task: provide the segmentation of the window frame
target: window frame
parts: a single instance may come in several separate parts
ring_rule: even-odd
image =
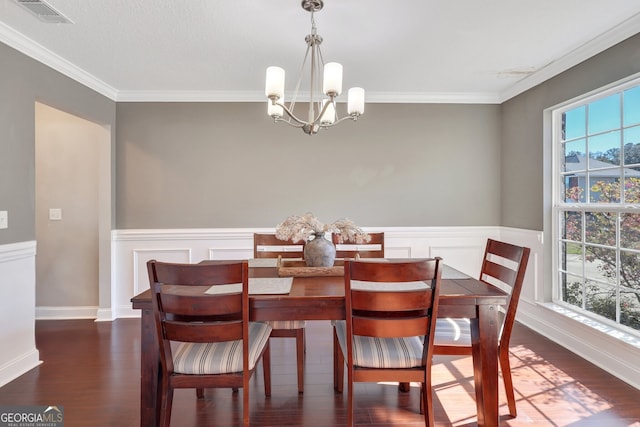
[[[551,116],[551,132],[552,190],[551,199],[552,251],[551,299],[553,303],[612,327],[640,338],[640,331],[620,323],[621,316],[620,299],[621,283],[619,273],[614,282],[616,299],[615,321],[585,309],[587,297],[583,292],[582,308],[562,300],[563,286],[562,276],[568,272],[561,269],[564,244],[569,240],[563,237],[564,212],[580,212],[582,217],[581,228],[581,247],[584,255],[588,242],[585,237],[585,212],[610,212],[616,214],[615,227],[615,242],[612,247],[616,250],[616,261],[619,268],[621,247],[620,216],[626,213],[640,214],[640,203],[623,203],[624,194],[620,203],[604,203],[591,202],[590,189],[590,172],[599,168],[590,168],[587,163],[585,173],[585,202],[567,202],[565,196],[565,180],[568,173],[564,167],[565,153],[563,144],[562,117],[564,113],[636,87],[640,87],[640,72],[627,78],[550,108]],[[625,168],[638,166],[637,164],[625,165],[623,160],[624,142],[622,140],[620,165],[610,169],[619,169],[619,177],[623,179]],[[620,102],[620,121],[618,127],[610,131],[623,131],[624,127],[624,117],[623,98]],[[580,279],[584,285],[585,281],[591,278],[587,275],[583,265]],[[589,158],[589,148],[587,143],[584,157]],[[592,136],[587,130],[584,135],[585,139]],[[631,252],[640,255],[640,250],[631,250]],[[588,116],[584,128],[588,129]]]

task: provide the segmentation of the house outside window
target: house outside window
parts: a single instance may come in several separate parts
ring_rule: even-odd
[[[570,308],[604,323],[640,335],[640,77],[562,106],[553,111],[554,175],[554,270],[554,302]]]

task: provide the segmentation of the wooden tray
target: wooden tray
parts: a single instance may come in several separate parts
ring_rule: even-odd
[[[291,260],[283,259],[279,257],[277,263],[277,267],[278,275],[282,277],[289,277],[287,276],[300,277],[327,276],[344,276],[344,260],[335,260],[333,267],[308,267],[304,260]]]

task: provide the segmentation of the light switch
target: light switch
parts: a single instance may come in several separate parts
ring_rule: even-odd
[[[0,229],[7,229],[8,227],[8,211],[0,211]]]
[[[62,220],[62,209],[60,208],[50,208],[49,211],[49,219],[52,220]]]

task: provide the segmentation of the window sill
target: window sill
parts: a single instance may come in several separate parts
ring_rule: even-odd
[[[556,313],[569,318],[586,326],[593,329],[598,332],[610,336],[636,348],[640,349],[640,338],[616,328],[593,319],[563,306],[553,303],[539,303],[539,305],[548,309]]]

